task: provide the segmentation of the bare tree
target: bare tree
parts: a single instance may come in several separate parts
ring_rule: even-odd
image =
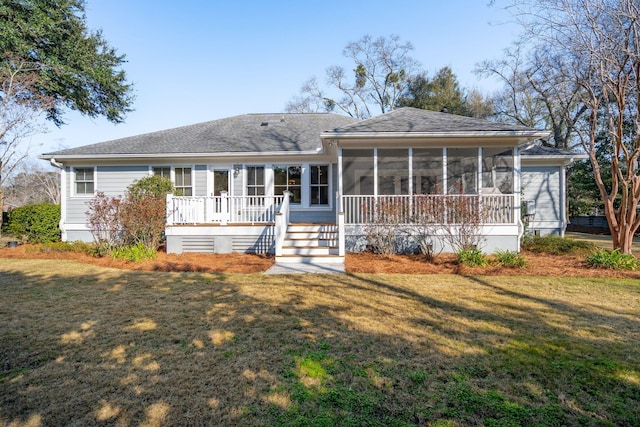
[[[34,162],[23,162],[19,168],[5,181],[5,188],[4,192],[5,200],[5,204],[12,206],[20,206],[45,203],[50,204],[60,204],[60,173],[56,170],[49,170]]]
[[[640,104],[638,100],[640,89],[640,4],[634,0],[512,0],[511,10],[526,31],[525,36],[535,43],[534,50],[544,49],[551,58],[563,58],[563,73],[556,72],[565,84],[578,84],[581,90],[588,117],[585,126],[577,126],[576,131],[593,167],[594,177],[603,201],[614,247],[625,253],[630,253],[633,236],[640,226],[638,207],[640,200],[640,137],[638,133],[640,118]],[[611,186],[606,186],[601,161],[597,156],[597,144],[605,132],[610,155],[606,157],[611,167]]]
[[[0,211],[2,211],[3,203],[3,196],[2,187],[6,180],[10,177],[22,160],[28,156],[28,146],[22,143],[26,138],[43,130],[37,123],[37,119],[42,116],[45,111],[53,105],[54,100],[51,96],[39,94],[36,88],[38,76],[33,65],[8,57],[8,59],[0,63]]]
[[[552,132],[552,146],[562,149],[569,149],[576,145],[576,127],[585,116],[587,107],[584,101],[584,88],[574,79],[568,77],[565,72],[572,67],[562,55],[555,55],[545,47],[531,49],[525,53],[526,46],[517,41],[511,48],[506,50],[504,59],[483,61],[477,66],[475,72],[482,76],[491,76],[497,78],[503,85],[503,89],[494,94],[495,116],[498,121],[516,124],[534,128],[549,128]]]
[[[343,55],[352,61],[354,66],[352,73],[337,65],[329,67],[326,71],[327,90],[322,88],[315,77],[308,80],[301,88],[301,93],[286,105],[286,112],[298,112],[339,111],[353,117],[366,118],[393,110],[399,98],[409,83],[409,78],[417,72],[419,65],[409,54],[413,47],[409,42],[403,44],[398,36],[392,35],[388,38],[381,37],[374,39],[367,35],[356,42],[348,43],[343,51]]]

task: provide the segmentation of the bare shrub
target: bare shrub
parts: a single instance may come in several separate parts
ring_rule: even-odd
[[[379,254],[386,255],[394,254],[396,251],[396,244],[398,235],[406,233],[406,227],[407,209],[405,204],[393,198],[381,196],[373,205],[371,208],[365,205],[362,206],[363,217],[367,219],[363,227],[368,242],[368,246],[372,252]]]
[[[95,196],[88,202],[89,210],[86,214],[88,215],[88,226],[91,233],[96,244],[101,251],[108,252],[117,247],[121,244],[121,232],[120,213],[121,202],[120,198],[107,196],[102,192],[97,192]]]

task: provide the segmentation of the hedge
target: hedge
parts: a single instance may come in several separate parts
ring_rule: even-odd
[[[31,205],[16,208],[9,212],[6,230],[9,233],[22,240],[32,243],[36,243],[55,242],[60,240],[60,232],[59,228],[60,216],[60,206],[51,204],[42,204],[38,205]]]

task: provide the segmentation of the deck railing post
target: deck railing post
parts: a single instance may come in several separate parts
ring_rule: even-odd
[[[169,194],[166,195],[166,225],[171,226],[169,225],[173,225],[174,221],[173,216],[173,195],[169,193]]]
[[[221,210],[220,215],[221,213],[221,225],[227,225],[229,221],[229,213],[230,215],[229,205],[228,192],[226,191],[221,191],[220,193],[221,197],[220,210]]]
[[[282,256],[283,251],[283,247],[284,241],[289,223],[289,208],[290,198],[291,192],[287,191],[283,191],[283,200],[281,205],[279,211],[275,213],[275,228],[274,232],[275,236],[275,252],[276,256]]]
[[[338,212],[338,242],[339,256],[344,257],[345,255],[345,225],[344,212]]]

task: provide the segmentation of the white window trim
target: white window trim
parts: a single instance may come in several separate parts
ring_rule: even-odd
[[[81,198],[86,199],[95,197],[98,191],[98,181],[97,166],[73,166],[71,170],[70,177],[70,188],[71,198]],[[93,193],[77,193],[76,184],[76,169],[93,169],[93,177],[94,189]]]
[[[192,165],[186,164],[182,165],[182,164],[171,165],[171,181],[176,189],[175,170],[177,167],[182,169],[187,168],[191,168],[191,190],[192,196],[183,196],[186,197],[195,197],[196,191],[196,183],[195,174],[196,170],[195,168],[195,164],[190,164]]]
[[[180,164],[173,165],[167,164],[154,164],[149,166],[148,172],[150,176],[154,175],[153,168],[170,168],[170,174],[169,178],[175,189],[175,168],[190,168],[192,177],[191,183],[192,195],[196,194],[195,164],[184,164],[186,165]]]
[[[309,164],[307,163],[293,163],[289,162],[287,163],[275,163],[271,165],[271,173],[272,177],[271,184],[271,193],[275,196],[275,175],[274,168],[279,167],[277,168],[301,167],[301,177],[300,186],[301,196],[300,203],[290,202],[290,209],[301,208],[305,206],[305,192],[304,188],[305,174],[310,173]],[[307,201],[307,205],[308,207],[309,198],[308,194],[306,195]],[[290,187],[287,185],[287,189]]]
[[[273,196],[273,179],[272,164],[244,164],[241,171],[242,175],[242,193],[244,197],[248,197],[248,168],[253,167],[263,167],[264,174],[263,178],[264,196]]]
[[[309,211],[332,211],[336,194],[333,194],[333,163],[315,162],[313,163],[306,163],[304,166],[307,171],[306,175],[308,176],[306,188],[307,199],[306,200],[306,205],[303,205],[304,210]],[[311,166],[327,166],[328,180],[328,205],[315,205],[311,204]],[[303,201],[305,191],[303,188]]]

